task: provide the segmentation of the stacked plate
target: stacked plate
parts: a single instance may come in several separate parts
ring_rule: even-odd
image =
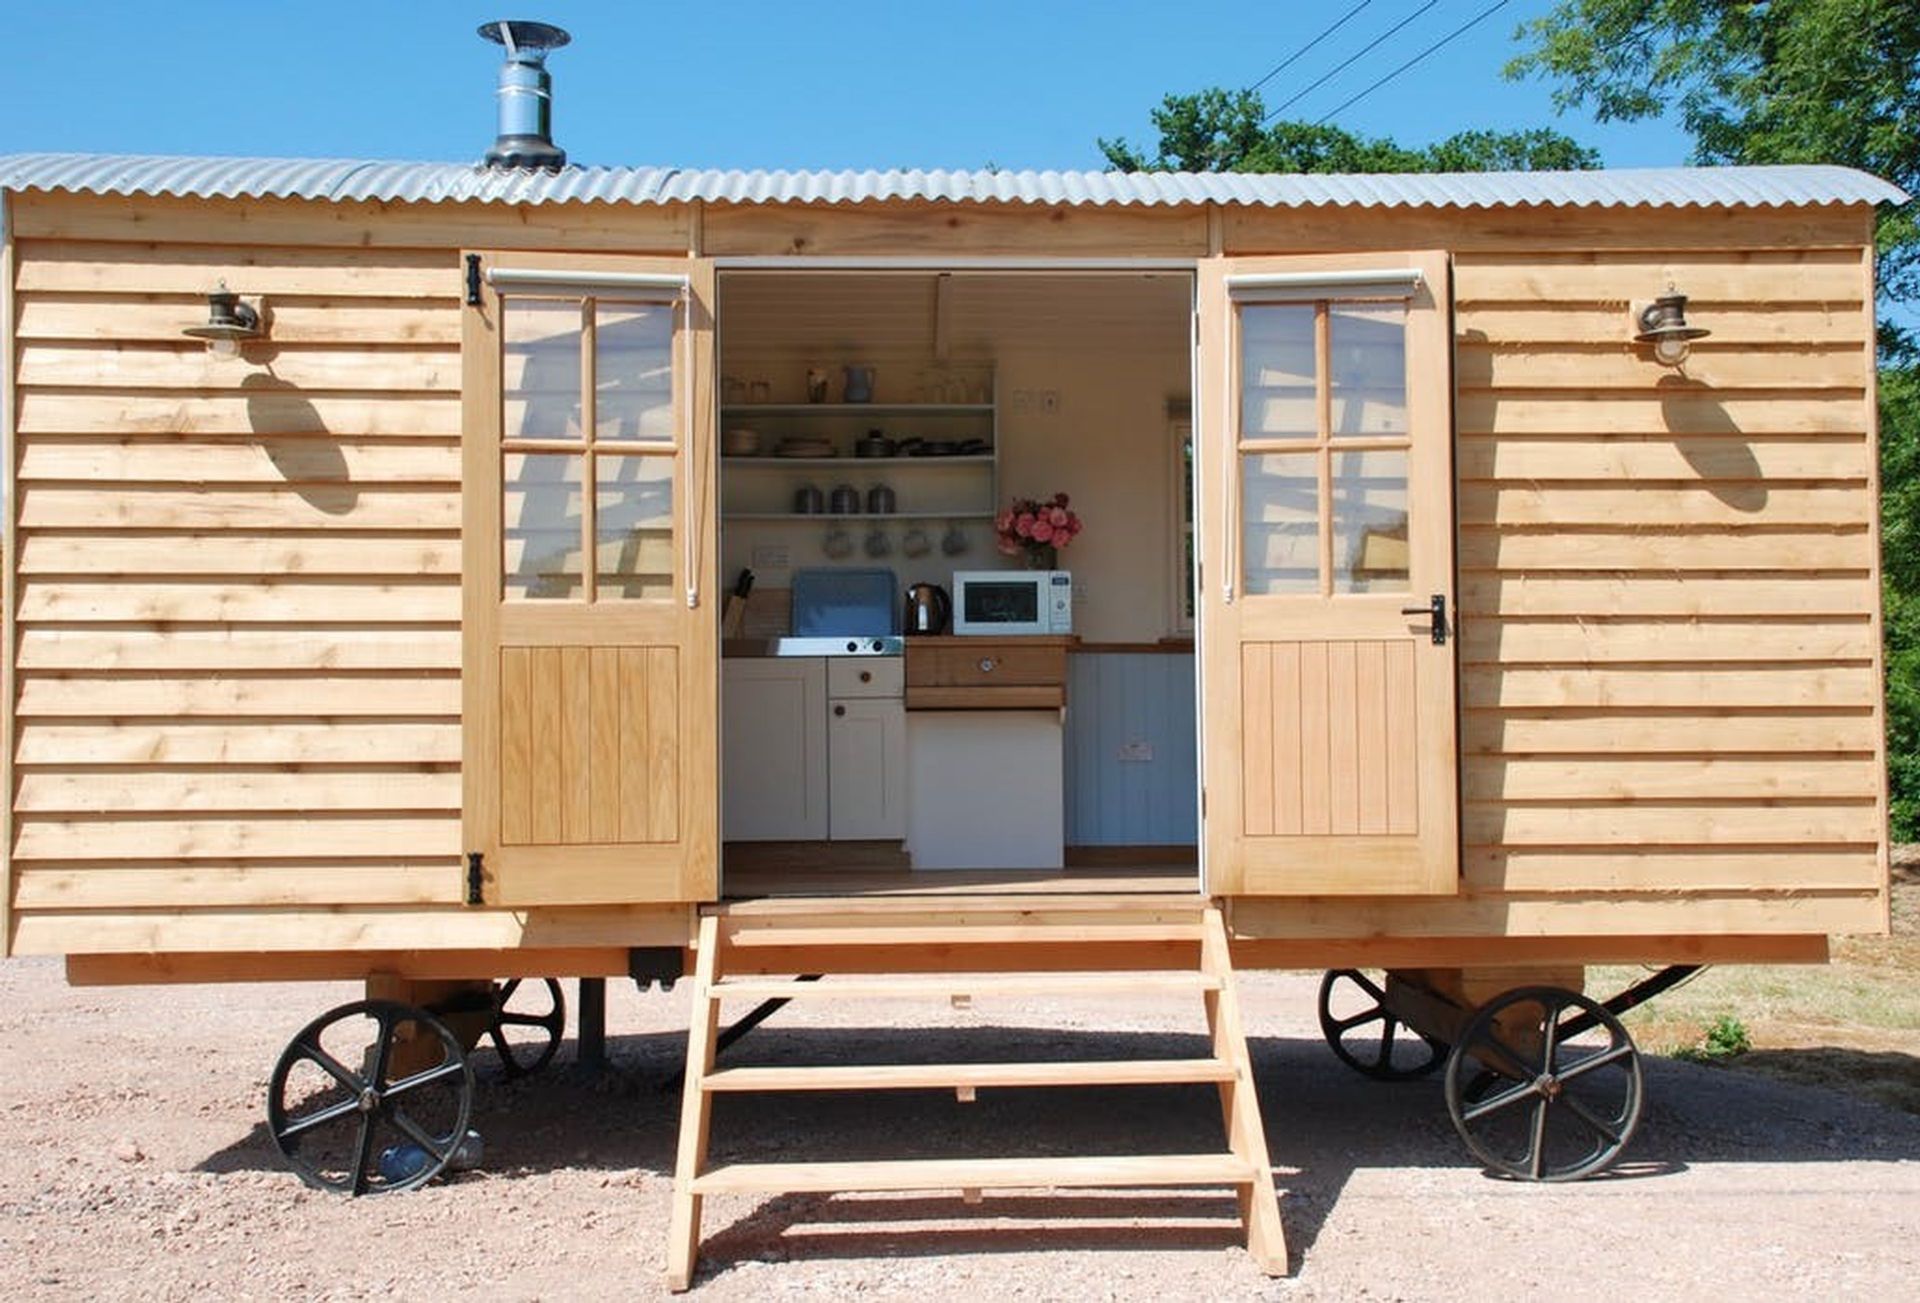
[[[722,438],[722,453],[727,456],[738,457],[751,457],[759,454],[761,447],[761,440],[758,432],[751,429],[729,429],[724,432]]]
[[[790,436],[783,439],[776,449],[776,455],[785,458],[828,458],[836,455],[836,447],[830,439],[813,436]]]

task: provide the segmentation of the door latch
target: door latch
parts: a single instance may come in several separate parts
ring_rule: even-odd
[[[1431,640],[1434,645],[1445,645],[1447,638],[1447,606],[1444,594],[1433,594],[1427,606],[1416,606],[1401,608],[1401,613],[1405,615],[1428,615],[1431,621],[1430,630]]]
[[[468,852],[467,859],[466,903],[470,905],[480,905],[484,903],[484,869],[483,854],[479,852]]]

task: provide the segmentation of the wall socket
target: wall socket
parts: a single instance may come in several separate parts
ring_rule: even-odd
[[[1151,762],[1153,758],[1153,748],[1150,742],[1143,740],[1135,740],[1123,744],[1118,748],[1117,759],[1123,763],[1136,763]]]
[[[789,546],[784,543],[760,543],[752,546],[750,566],[757,572],[770,571],[781,571],[789,569],[791,564]]]

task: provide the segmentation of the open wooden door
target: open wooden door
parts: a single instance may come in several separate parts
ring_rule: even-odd
[[[1452,893],[1458,880],[1452,460],[1447,259],[1441,253],[1213,260],[1201,267],[1199,290],[1198,439],[1204,815],[1207,887],[1219,895]]]
[[[464,824],[471,894],[498,905],[695,901],[714,898],[717,882],[717,625],[712,614],[716,553],[711,264],[691,259],[586,258],[484,253],[469,256],[463,345],[464,443]]]

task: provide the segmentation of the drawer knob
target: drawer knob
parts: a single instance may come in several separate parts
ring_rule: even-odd
[[[991,673],[996,667],[997,662],[992,657],[983,657],[979,662],[978,667],[981,673]]]
[[[836,717],[843,717],[847,714],[845,705],[837,705],[833,708],[833,712]]]
[[[864,684],[870,684],[873,679],[872,671],[861,671],[859,675],[860,682]]]

